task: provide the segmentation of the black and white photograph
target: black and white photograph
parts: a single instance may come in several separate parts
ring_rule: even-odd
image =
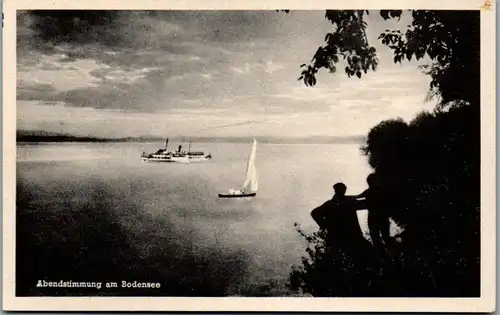
[[[4,154],[4,200],[13,198],[4,210],[4,239],[12,248],[3,256],[12,266],[3,283],[9,282],[13,300],[29,301],[39,298],[95,299],[107,310],[126,310],[116,301],[116,309],[105,298],[150,297],[164,302],[165,308],[143,301],[140,310],[173,310],[168,298],[212,298],[218,306],[208,310],[231,310],[220,298],[251,299],[255,304],[239,311],[264,309],[263,304],[285,297],[303,309],[321,299],[333,311],[339,298],[354,298],[350,310],[370,310],[354,306],[367,298],[415,300],[415,310],[439,310],[422,304],[423,299],[435,298],[454,310],[465,299],[462,309],[494,311],[495,278],[494,45],[494,3],[468,0],[470,7],[448,8],[352,9],[294,8],[283,2],[276,7],[218,8],[126,8],[75,7],[13,8],[4,18],[5,30],[16,38],[4,38],[4,81],[11,80],[4,106]],[[389,302],[377,305],[379,311],[398,309]],[[184,300],[184,310],[196,310],[198,304]],[[21,310],[29,304],[11,302]]]

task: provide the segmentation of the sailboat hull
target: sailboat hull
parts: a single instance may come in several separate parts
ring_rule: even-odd
[[[252,197],[256,196],[256,193],[248,193],[246,194],[219,194],[219,197],[222,198],[239,198],[248,197]]]
[[[256,147],[257,143],[255,137],[254,139],[252,147],[247,164],[246,179],[241,189],[236,189],[238,190],[231,189],[225,194],[219,194],[219,198],[239,198],[252,197],[256,196],[256,194],[258,187],[258,178],[257,171],[255,166],[256,152]],[[245,193],[245,191],[249,191],[252,193]]]

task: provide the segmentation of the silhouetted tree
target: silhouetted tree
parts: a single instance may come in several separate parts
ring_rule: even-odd
[[[421,67],[432,78],[428,98],[439,98],[438,106],[432,113],[420,112],[409,124],[398,118],[384,121],[371,129],[362,150],[368,157],[368,161],[378,175],[387,196],[384,206],[389,210],[392,218],[404,228],[400,243],[391,244],[388,253],[381,255],[373,250],[369,255],[373,258],[369,264],[360,264],[350,269],[340,268],[348,259],[329,254],[329,250],[317,246],[321,234],[307,235],[300,230],[310,244],[301,266],[293,269],[291,276],[293,286],[313,295],[348,296],[480,296],[480,112],[479,11],[412,11],[413,21],[404,33],[400,30],[387,30],[378,37],[394,54],[394,62],[423,58],[426,54],[431,60],[431,64]],[[309,65],[305,65],[300,78],[308,86],[315,85],[318,69],[325,68],[334,73],[341,59],[347,60],[346,75],[360,78],[370,70],[376,70],[378,61],[374,47],[369,45],[365,32],[367,25],[363,18],[369,11],[326,11],[326,17],[334,26],[333,31],[325,36],[326,45],[319,48]],[[401,10],[379,11],[384,19],[399,19],[402,14]],[[325,275],[342,274],[333,280]]]
[[[418,10],[411,11],[413,20],[404,33],[400,30],[387,30],[379,36],[380,41],[394,52],[394,63],[400,63],[404,60],[420,59],[427,55],[432,60],[432,64],[421,68],[431,76],[430,91],[430,96],[439,97],[441,105],[464,102],[476,105],[479,103],[480,35],[480,16],[478,11]],[[342,60],[346,61],[345,73],[349,76],[356,76],[360,78],[370,70],[377,70],[378,60],[375,47],[370,45],[365,31],[368,23],[363,18],[371,12],[365,10],[345,11],[327,10],[325,16],[333,24],[333,30],[325,35],[325,45],[318,48],[309,65],[303,64],[304,69],[299,79],[304,81],[305,85],[315,86],[317,73],[322,67],[334,73]],[[383,10],[379,13],[385,20],[392,19],[400,19],[403,10]]]

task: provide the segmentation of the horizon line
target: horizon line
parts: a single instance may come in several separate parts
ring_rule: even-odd
[[[287,136],[275,136],[271,135],[257,136],[250,135],[246,136],[167,136],[165,137],[153,135],[143,135],[115,137],[102,137],[89,135],[85,136],[74,135],[67,133],[50,132],[37,130],[16,130],[16,142],[68,142],[73,141],[86,142],[125,142],[129,141],[142,142],[152,142],[169,140],[185,142],[239,142],[254,138],[262,142],[278,141],[279,142],[290,142],[313,141],[337,143],[354,142],[358,143],[365,140],[367,136],[361,135],[347,135],[343,136],[339,135],[312,135],[299,137]]]

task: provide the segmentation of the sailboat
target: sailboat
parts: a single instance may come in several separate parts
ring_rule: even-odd
[[[258,188],[258,175],[255,163],[256,159],[256,155],[257,143],[256,139],[254,137],[252,148],[248,159],[246,173],[246,178],[244,183],[242,189],[229,189],[229,192],[226,194],[219,194],[219,198],[233,198],[252,197],[256,196]]]

